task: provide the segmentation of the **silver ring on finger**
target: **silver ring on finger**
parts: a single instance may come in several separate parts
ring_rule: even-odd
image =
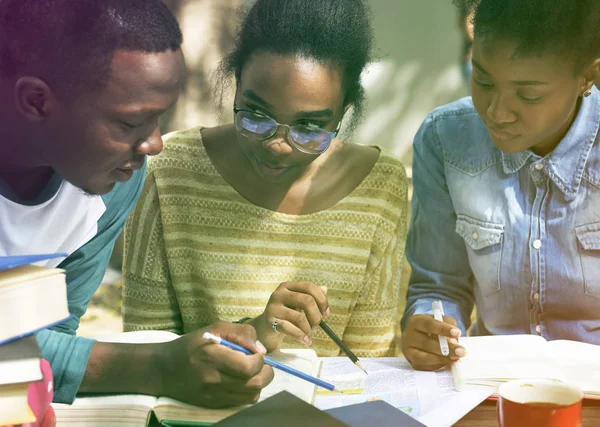
[[[273,322],[272,321],[272,326],[275,332],[278,333],[280,332],[277,326],[280,319],[277,317],[276,316]]]

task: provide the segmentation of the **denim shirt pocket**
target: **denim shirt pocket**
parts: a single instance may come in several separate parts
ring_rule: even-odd
[[[482,296],[488,296],[496,292],[500,291],[500,272],[503,242],[504,228],[503,224],[481,221],[462,214],[458,214],[456,224],[456,233],[460,235],[466,243],[470,266],[473,274],[481,290]]]
[[[579,252],[583,273],[585,292],[588,295],[598,298],[600,298],[600,222],[596,222],[575,227],[575,231],[579,242]]]

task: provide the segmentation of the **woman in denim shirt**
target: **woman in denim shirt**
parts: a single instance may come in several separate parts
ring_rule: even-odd
[[[455,339],[469,328],[473,305],[477,304],[477,320],[470,334],[538,334],[547,339],[567,339],[600,344],[600,144],[598,133],[600,118],[600,93],[593,87],[600,62],[600,3],[596,0],[483,0],[470,2],[475,7],[474,26],[472,96],[434,110],[425,120],[414,140],[412,217],[406,252],[412,267],[407,305],[402,321],[402,351],[415,368],[430,370],[440,368],[465,354]],[[442,300],[446,316],[442,323],[431,318],[431,307],[434,300]],[[437,335],[450,336],[450,356],[442,357]]]

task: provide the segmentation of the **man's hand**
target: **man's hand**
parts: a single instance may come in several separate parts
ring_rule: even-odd
[[[454,318],[448,316],[444,316],[444,322],[437,321],[430,315],[414,315],[408,319],[406,327],[401,336],[401,345],[402,351],[407,360],[410,362],[414,369],[431,371],[439,369],[450,364],[466,354],[464,347],[459,346],[457,341],[461,333]],[[450,352],[449,356],[442,356],[438,336],[444,336],[448,338]]]
[[[258,400],[261,390],[272,381],[274,374],[272,368],[264,363],[263,355],[266,351],[263,345],[256,340],[256,332],[252,326],[226,323],[219,323],[183,336],[176,340],[165,343],[160,355],[160,365],[164,366],[163,370],[153,374],[162,375],[162,395],[200,406],[214,408],[253,403]],[[256,354],[250,356],[217,344],[212,343],[202,338],[203,332],[209,332],[249,349]]]

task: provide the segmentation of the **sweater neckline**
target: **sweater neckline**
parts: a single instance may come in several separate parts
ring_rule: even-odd
[[[237,197],[260,212],[267,213],[272,216],[276,216],[283,219],[309,219],[315,217],[319,217],[324,215],[331,211],[338,210],[340,206],[346,203],[348,199],[355,197],[356,193],[362,190],[370,179],[373,173],[380,164],[385,156],[385,152],[379,145],[369,145],[379,149],[379,155],[377,160],[370,171],[365,177],[351,192],[331,206],[325,209],[316,212],[312,212],[304,214],[290,214],[276,211],[257,205],[246,198],[233,187],[222,175],[213,163],[206,150],[201,131],[207,127],[201,126],[196,129],[198,135],[200,154],[206,158],[212,173],[217,176],[228,188]]]

